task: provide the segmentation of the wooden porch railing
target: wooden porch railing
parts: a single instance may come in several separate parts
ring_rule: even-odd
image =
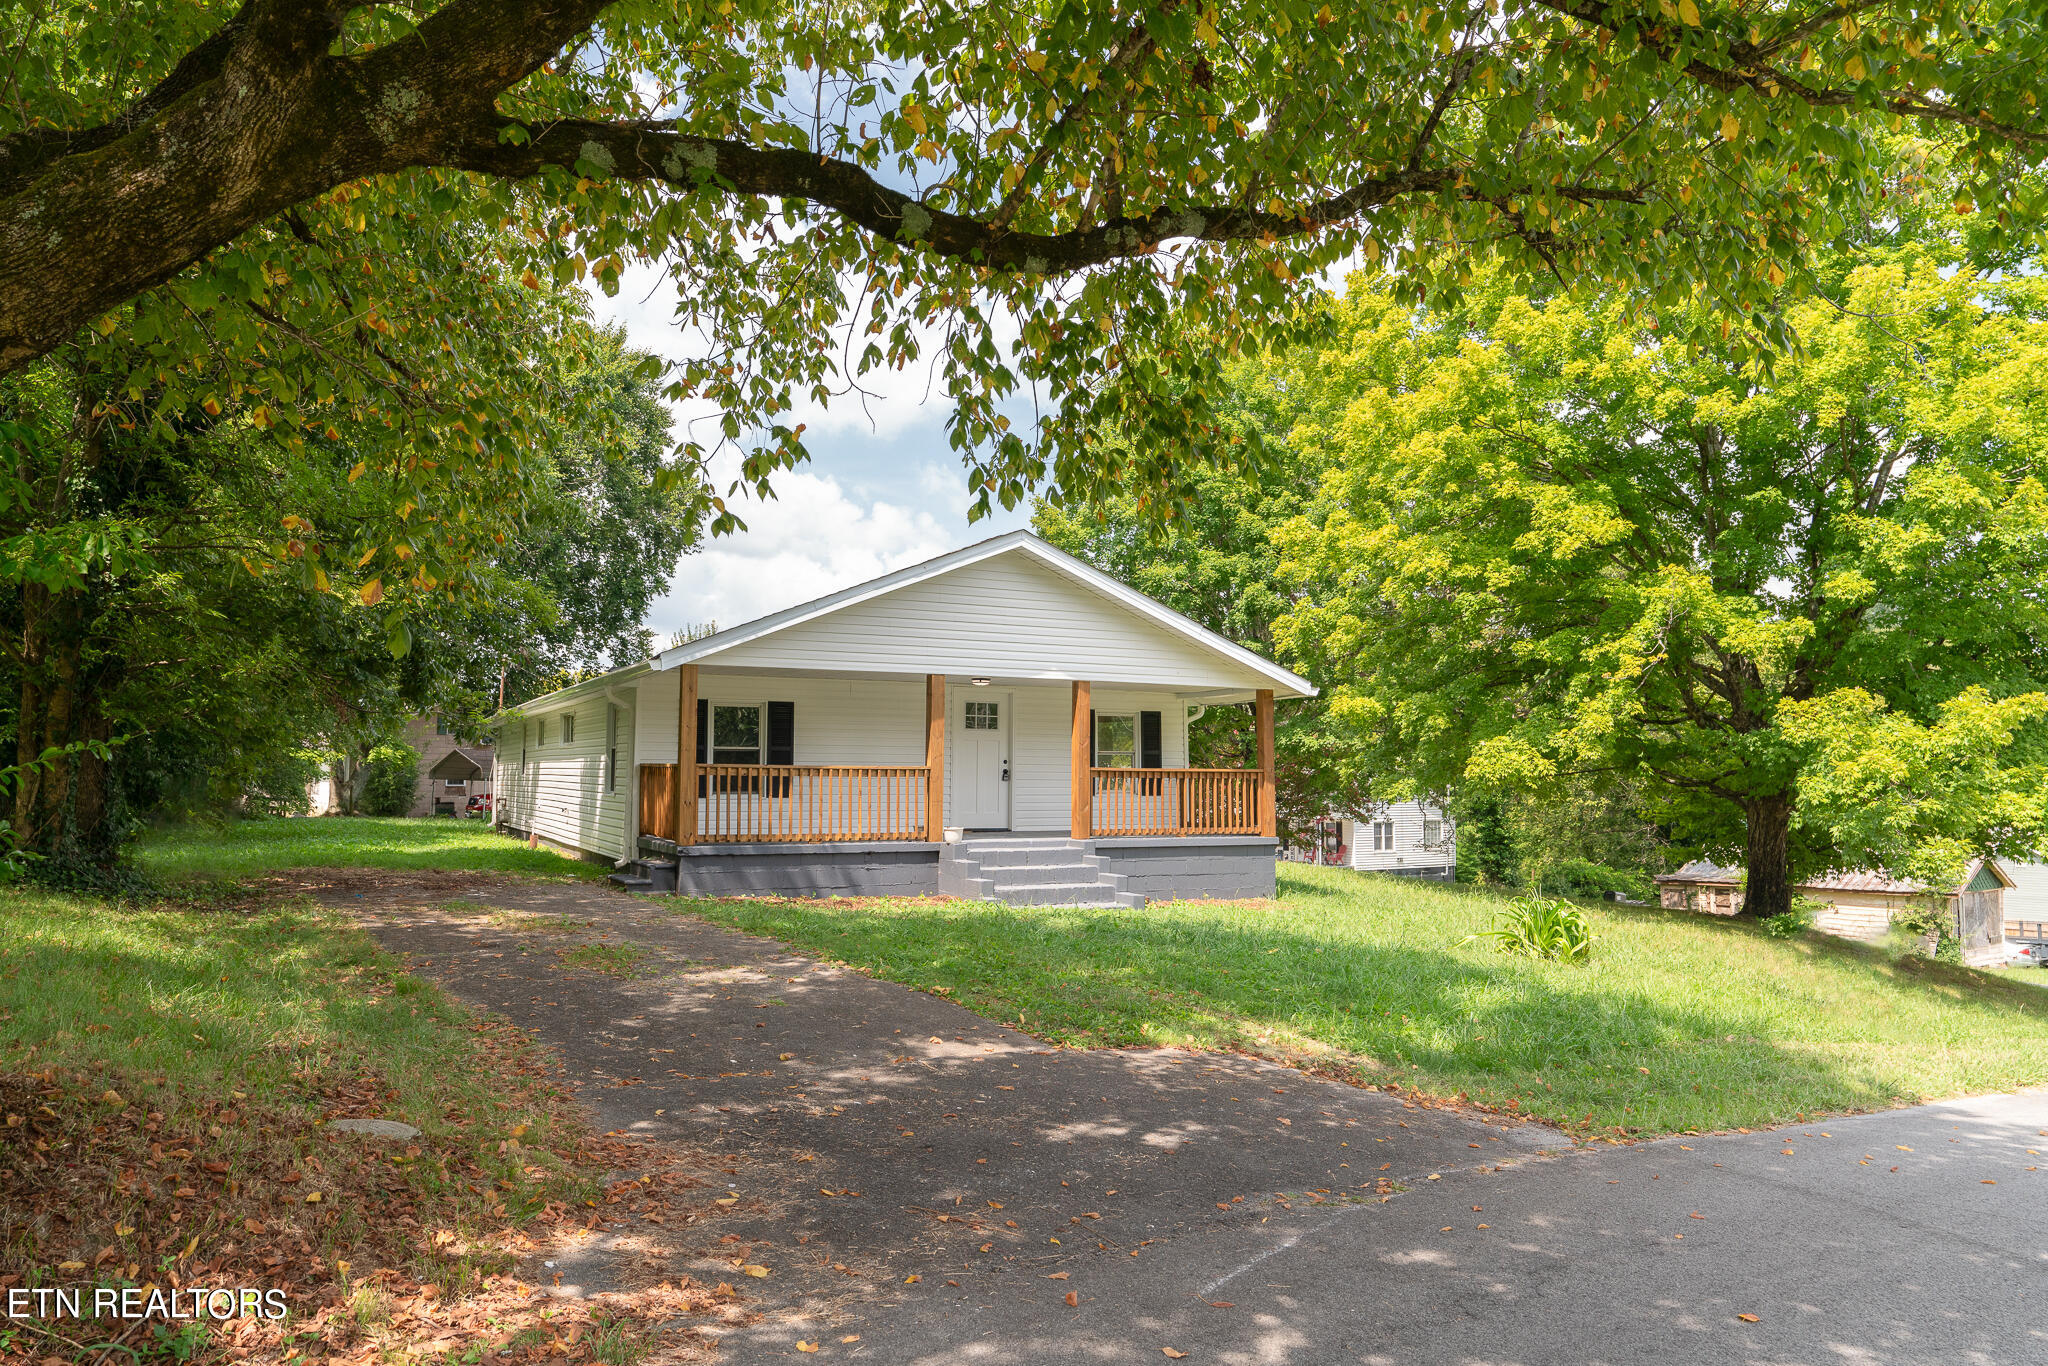
[[[1145,769],[1091,768],[1093,833],[1105,836],[1150,835],[1259,834],[1259,774],[1258,770],[1169,768]]]
[[[923,840],[928,771],[924,766],[822,766],[698,765],[698,829],[685,838],[675,834],[674,765],[641,764],[641,833],[679,843],[840,841],[845,840]]]

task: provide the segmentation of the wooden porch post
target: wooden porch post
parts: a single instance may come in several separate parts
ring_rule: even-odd
[[[1092,792],[1090,719],[1092,702],[1090,681],[1077,680],[1072,683],[1072,707],[1070,741],[1070,810],[1071,838],[1086,839],[1092,836]]]
[[[678,738],[674,801],[675,825],[670,837],[679,845],[696,843],[698,782],[696,769],[698,694],[698,667],[694,664],[683,664],[677,670],[679,683]]]
[[[937,842],[944,838],[946,679],[943,674],[927,674],[926,736],[926,780],[924,836],[926,841]]]
[[[1261,689],[1256,691],[1254,709],[1259,768],[1258,823],[1260,836],[1277,837],[1277,800],[1275,770],[1275,735],[1274,690]]]

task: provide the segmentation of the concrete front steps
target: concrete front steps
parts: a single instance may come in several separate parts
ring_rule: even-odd
[[[639,893],[674,893],[677,889],[678,868],[675,859],[643,856],[625,864],[620,870],[608,875],[608,881],[630,892]]]
[[[1051,836],[992,836],[966,838],[941,847],[938,883],[939,894],[979,900],[993,900],[1014,906],[1143,907],[1147,899],[1128,890],[1128,877],[1109,871],[1108,861],[1093,852],[1087,841]]]

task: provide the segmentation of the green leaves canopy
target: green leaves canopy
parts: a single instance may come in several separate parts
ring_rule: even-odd
[[[1617,302],[1532,304],[1497,283],[1475,292],[1464,310],[1422,315],[1365,286],[1337,307],[1342,329],[1330,352],[1295,363],[1362,376],[1347,400],[1312,412],[1294,439],[1338,452],[1325,514],[1282,530],[1283,568],[1306,598],[1275,630],[1283,654],[1334,684],[1332,718],[1352,728],[1365,762],[1439,789],[1468,783],[1536,789],[1587,773],[1653,779],[1678,839],[1716,852],[1749,846],[1752,891],[1798,872],[1874,863],[1942,882],[1973,852],[2023,853],[2042,837],[2047,666],[2048,496],[2039,474],[2048,445],[2048,295],[2038,277],[1987,277],[1938,249],[1912,244],[1873,252],[1789,315],[1806,348],[1769,375],[1738,351],[1685,344],[1632,324]]]
[[[1208,396],[1220,362],[1245,344],[1292,334],[1298,281],[1358,256],[1399,268],[1401,298],[1451,304],[1487,255],[1520,281],[1604,282],[1638,292],[1687,327],[1695,294],[1717,304],[1713,318],[1782,340],[1770,302],[1844,226],[1882,211],[1872,138],[1891,121],[1910,121],[1943,143],[1941,176],[1992,235],[2024,243],[2039,234],[2048,130],[2035,92],[2048,41],[2031,0],[1761,0],[1469,0],[1391,5],[1260,3],[795,4],[785,0],[463,0],[390,6],[160,0],[143,7],[48,7],[9,0],[0,147],[0,371],[20,366],[165,279],[177,298],[141,329],[164,386],[195,387],[201,355],[225,350],[243,395],[287,428],[323,423],[319,331],[291,319],[301,300],[338,289],[351,262],[466,213],[519,228],[527,246],[419,264],[433,326],[488,328],[458,282],[477,273],[615,283],[635,259],[663,259],[679,280],[678,318],[701,344],[675,371],[673,396],[714,408],[725,440],[748,448],[742,478],[759,483],[804,454],[792,403],[829,392],[838,356],[857,374],[935,357],[980,505],[1016,503],[1034,483],[1076,497],[1119,488],[1135,470],[1174,493],[1176,468],[1228,458]],[[423,432],[486,463],[518,426],[487,407],[446,409]],[[277,254],[294,205],[335,260],[300,268]],[[1088,445],[1086,431],[1125,429],[1140,461]],[[399,324],[401,310],[358,296],[348,316]],[[1025,389],[1051,403],[1020,427]]]

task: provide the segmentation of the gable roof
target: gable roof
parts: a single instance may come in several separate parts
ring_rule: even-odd
[[[750,622],[666,649],[650,662],[656,671],[691,663],[716,662],[721,656],[931,581],[1010,556],[1050,572],[1132,615],[1188,646],[1229,666],[1239,677],[1248,676],[1282,696],[1312,696],[1317,690],[1307,680],[1251,652],[1049,544],[1029,532],[1021,530],[994,537]]]
[[[492,759],[491,751],[484,749],[472,749],[457,747],[451,749],[429,768],[427,774],[428,778],[467,780],[487,771]]]

